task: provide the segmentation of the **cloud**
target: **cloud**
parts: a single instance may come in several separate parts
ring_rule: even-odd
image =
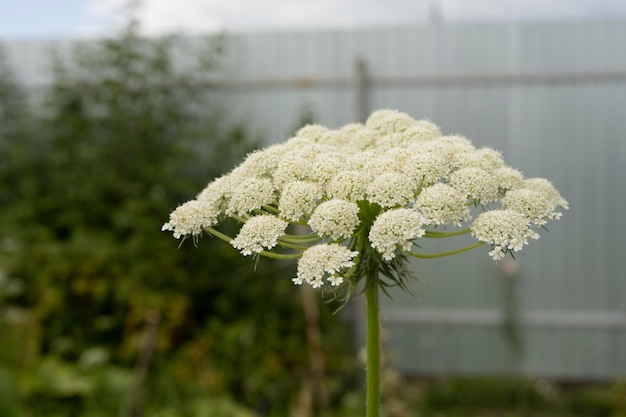
[[[183,8],[179,2],[168,0],[144,0],[136,11],[145,34],[154,35],[171,32],[194,33],[203,33],[224,30],[237,30],[281,28],[347,28],[365,24],[391,24],[395,22],[424,21],[428,15],[428,6],[431,0],[395,0],[387,2],[378,0],[193,0],[186,0]],[[90,0],[89,8],[92,18],[107,19],[112,23],[118,22],[127,0]]]
[[[478,20],[561,19],[626,16],[626,2],[622,0],[471,0],[363,0],[188,0],[182,1],[160,0],[143,0],[136,12],[142,24],[142,31],[149,36],[173,32],[189,34],[207,33],[223,30],[237,31],[263,29],[332,28],[350,28],[369,25],[387,25],[426,22],[431,16],[438,16],[445,21]],[[88,8],[93,19],[113,27],[124,21],[122,17],[129,0],[89,0]]]

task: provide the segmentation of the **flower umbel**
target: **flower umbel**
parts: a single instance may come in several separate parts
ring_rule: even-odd
[[[343,278],[339,273],[344,270],[349,268],[354,265],[353,259],[358,255],[358,252],[350,250],[344,246],[336,244],[321,244],[310,247],[304,252],[302,258],[298,261],[297,277],[292,279],[295,284],[300,285],[304,282],[308,283],[314,288],[318,288],[324,285],[324,277],[326,277],[328,282],[334,287],[343,283]]]
[[[496,260],[518,251],[531,240],[540,237],[535,229],[561,217],[560,209],[568,209],[568,203],[548,180],[541,178],[524,179],[522,172],[506,165],[500,153],[492,148],[476,148],[468,138],[458,135],[442,136],[439,127],[429,121],[412,119],[408,114],[393,110],[380,110],[373,113],[364,124],[352,123],[334,131],[318,124],[303,127],[289,140],[251,153],[229,173],[211,182],[197,197],[174,210],[162,229],[173,232],[175,238],[200,236],[203,230],[230,243],[244,255],[258,255],[284,259],[298,259],[298,277],[293,281],[324,289],[325,282],[334,287],[349,279],[349,291],[379,262],[384,263],[379,267],[391,284],[403,285],[408,269],[403,266],[409,259],[400,253],[420,258],[446,256],[474,248],[483,243],[490,245],[489,255]],[[420,240],[456,236],[470,233],[478,243],[438,254],[422,253]],[[219,231],[221,221],[229,216],[242,225],[236,237],[232,238]],[[347,269],[351,271],[345,276],[339,273]],[[309,233],[303,236],[292,232]]]
[[[283,235],[289,223],[272,215],[259,215],[251,218],[244,224],[236,238],[230,242],[235,248],[240,250],[243,255],[250,255],[253,253],[261,253],[263,248],[270,249],[276,246],[279,237]]]

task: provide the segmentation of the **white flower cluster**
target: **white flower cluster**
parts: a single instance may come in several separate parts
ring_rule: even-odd
[[[320,204],[313,213],[309,221],[309,225],[313,231],[321,236],[328,236],[333,240],[346,239],[350,237],[360,222],[358,215],[359,209],[356,203],[344,200],[337,199],[333,199]]]
[[[313,246],[305,250],[298,263],[297,274],[293,281],[296,285],[300,285],[304,282],[309,284],[314,288],[320,288],[324,283],[323,279],[326,276],[329,283],[333,286],[340,285],[343,281],[343,277],[337,274],[341,271],[351,267],[354,265],[353,259],[358,255],[358,252],[349,250],[347,247],[335,243],[331,244],[321,244]]]
[[[217,218],[219,213],[212,204],[202,201],[193,200],[185,203],[176,208],[170,215],[170,220],[162,226],[162,231],[172,231],[176,239],[188,235],[197,236],[201,234],[204,227],[211,226],[217,223]]]
[[[404,208],[394,209],[384,212],[377,217],[370,230],[369,237],[372,247],[382,254],[384,261],[391,261],[395,256],[397,245],[407,251],[411,249],[412,241],[423,236],[426,231],[421,227],[426,223],[426,219],[416,210]]]
[[[539,235],[530,228],[530,220],[526,218],[523,214],[513,210],[493,210],[479,214],[471,225],[472,235],[482,242],[488,243],[492,245],[492,250],[488,253],[494,260],[498,260],[504,257],[508,251],[516,252],[522,249],[523,245],[528,244],[528,239],[538,239]]]
[[[277,245],[278,240],[284,233],[288,225],[288,222],[271,215],[259,215],[251,218],[243,225],[237,237],[230,242],[235,248],[240,250],[243,255],[250,255],[254,253],[260,253],[265,248],[270,249]]]
[[[410,251],[415,240],[428,236],[443,235],[440,231],[425,232],[431,227],[462,226],[473,219],[472,210],[482,211],[469,226],[474,237],[491,246],[491,258],[498,259],[508,253],[517,251],[530,240],[539,237],[531,228],[561,217],[558,208],[568,208],[567,203],[549,181],[541,178],[525,179],[521,172],[505,165],[500,153],[490,148],[476,149],[468,139],[457,135],[443,137],[438,127],[429,121],[413,119],[407,114],[392,110],[380,110],[372,114],[365,124],[349,124],[337,130],[331,130],[319,125],[309,125],[302,128],[289,140],[249,154],[245,160],[228,174],[212,182],[192,201],[185,203],[172,212],[163,230],[172,231],[176,238],[188,235],[197,236],[204,230],[216,233],[213,227],[226,217],[233,217],[244,224],[231,244],[245,255],[265,254],[279,243],[289,251],[281,256],[293,254],[290,250],[302,251],[295,283],[307,282],[318,288],[327,282],[334,286],[341,282],[340,272],[350,267],[359,250],[368,245],[379,253],[384,262],[394,262],[398,250]],[[304,240],[285,234],[289,222],[309,226],[313,237]]]

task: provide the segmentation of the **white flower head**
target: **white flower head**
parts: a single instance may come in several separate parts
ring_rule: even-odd
[[[211,204],[218,210],[220,215],[225,213],[233,193],[234,186],[233,175],[226,175],[216,179],[210,183],[197,195],[196,200]]]
[[[493,210],[479,214],[470,227],[473,236],[478,240],[492,245],[492,249],[488,254],[495,260],[499,260],[507,253],[512,251],[516,252],[522,249],[523,245],[528,244],[528,239],[538,239],[539,235],[531,229],[529,220],[522,214],[512,210]]]
[[[491,148],[487,147],[483,147],[475,151],[474,153],[479,156],[482,162],[481,167],[487,170],[494,170],[505,166],[505,163],[500,152]]]
[[[390,261],[395,257],[398,244],[404,250],[410,250],[412,244],[412,240],[422,237],[425,232],[422,226],[427,222],[422,215],[413,209],[401,208],[386,211],[379,215],[374,222],[370,230],[369,237],[372,247],[376,249],[382,256],[385,261]]]
[[[289,155],[281,160],[273,176],[274,185],[280,190],[285,185],[290,182],[299,180],[304,181],[310,179],[310,170],[311,162],[300,156]]]
[[[422,190],[417,199],[414,207],[421,212],[429,224],[442,225],[440,224],[452,223],[457,225],[461,225],[461,221],[466,221],[470,219],[470,215],[469,208],[466,203],[466,199],[463,194],[448,184],[441,183],[437,183]]]
[[[437,143],[446,145],[452,149],[454,153],[461,152],[471,152],[475,150],[475,148],[470,140],[463,136],[459,135],[447,135],[439,138],[433,142],[429,142],[429,144],[433,144]]]
[[[407,114],[399,111],[386,109],[376,111],[369,116],[365,124],[366,127],[377,131],[384,134],[395,132],[401,132],[416,124],[416,120]]]
[[[271,180],[267,178],[259,178],[254,177],[244,180],[234,191],[228,208],[225,213],[230,216],[231,214],[243,215],[251,212],[275,201],[274,188]]]
[[[393,160],[396,166],[387,172],[402,172],[404,169],[404,165],[414,154],[412,149],[407,147],[394,147],[387,149],[384,153],[384,158]]]
[[[281,217],[289,221],[297,221],[313,212],[313,211],[323,196],[323,191],[319,184],[314,182],[294,181],[287,184],[284,188],[280,198],[278,208]]]
[[[310,169],[310,175],[313,180],[323,184],[325,184],[345,167],[345,157],[338,152],[325,152],[318,155]]]
[[[449,158],[444,154],[432,150],[428,151],[420,150],[413,155],[405,164],[404,172],[410,177],[412,181],[423,186],[432,185],[444,178],[447,178],[453,167],[449,162]]]
[[[402,166],[398,161],[386,155],[381,155],[383,156],[378,156],[366,162],[362,170],[363,171],[368,173],[371,177],[375,177],[387,173],[392,173],[401,171]]]
[[[321,140],[325,134],[329,132],[329,129],[321,125],[317,124],[308,124],[299,129],[296,133],[296,137],[305,138],[317,142]]]
[[[525,180],[525,188],[540,192],[547,198],[550,203],[556,206],[560,207],[564,209],[568,209],[569,207],[567,200],[565,200],[555,188],[550,181],[544,178],[530,178]]]
[[[340,273],[354,265],[353,259],[358,255],[358,252],[352,251],[345,247],[337,244],[319,244],[306,249],[298,262],[297,275],[292,281],[297,285],[301,285],[305,282],[309,284],[314,288],[318,288],[324,285],[324,277],[333,286],[339,285],[343,282],[343,278]]]
[[[278,240],[284,233],[289,223],[272,215],[260,215],[251,218],[243,225],[238,235],[230,243],[245,256],[255,253],[261,253],[263,248],[270,249],[276,246]]]
[[[348,158],[347,157],[345,170],[349,170],[362,171],[367,172],[364,168],[373,162],[378,156],[376,152],[370,148],[366,150],[350,155]]]
[[[277,168],[280,161],[285,155],[288,150],[284,144],[280,144],[278,145],[273,145],[267,148],[261,150],[257,150],[247,155],[247,156],[243,163],[239,166],[248,177],[260,177],[271,176]]]
[[[188,235],[197,236],[201,234],[204,227],[216,225],[219,211],[213,203],[195,200],[191,200],[179,206],[170,214],[169,221],[162,226],[162,231],[173,231],[173,236],[177,239]]]
[[[484,205],[498,200],[498,184],[495,176],[486,170],[479,168],[464,168],[454,172],[451,176],[450,181],[450,185],[469,198],[475,200]]]
[[[543,193],[529,189],[523,188],[508,191],[502,200],[502,208],[513,210],[522,214],[531,222],[539,226],[546,224],[548,220],[558,219],[562,214],[554,211],[555,205],[549,201]]]
[[[499,199],[500,209],[481,213],[469,228],[476,238],[491,245],[490,256],[496,260],[521,249],[528,241],[540,236],[530,228],[560,217],[559,208],[568,208],[568,203],[547,179],[539,178],[525,179],[522,173],[506,165],[499,152],[490,148],[477,149],[467,138],[457,135],[443,136],[437,125],[425,120],[416,120],[405,113],[390,109],[373,112],[364,124],[349,124],[335,131],[316,124],[306,125],[287,141],[248,154],[243,162],[227,174],[211,182],[195,199],[176,208],[162,229],[173,232],[175,238],[199,236],[204,230],[229,242],[245,255],[259,254],[281,258],[297,257],[297,254],[266,254],[281,241],[284,247],[304,249],[309,242],[318,240],[338,242],[307,248],[299,264],[296,283],[308,282],[315,287],[340,284],[343,279],[338,271],[351,266],[356,253],[337,244],[356,245],[369,243],[381,256],[375,255],[376,261],[394,262],[391,267],[404,258],[397,250],[410,250],[415,241],[424,235],[426,226],[457,225],[471,220],[470,206],[480,204],[483,210],[490,210]],[[228,216],[244,223],[234,240],[212,227]],[[304,238],[284,236],[290,222],[307,223],[314,235]],[[459,233],[440,233],[438,237],[454,236]]]
[[[499,187],[501,191],[505,191],[524,187],[525,184],[523,174],[519,171],[513,168],[506,166],[494,170],[494,173],[498,181]]]
[[[360,223],[358,215],[359,211],[358,205],[354,202],[337,199],[332,199],[321,204],[315,209],[309,220],[309,225],[314,232],[321,236],[329,236],[332,240],[337,240],[342,238],[346,239],[352,236],[353,233]]]
[[[441,137],[442,135],[440,130],[438,126],[428,120],[417,120],[415,123],[404,131],[404,135],[410,138],[411,142],[420,142],[433,140]]]
[[[385,173],[376,177],[371,183],[368,188],[367,193],[369,201],[376,203],[385,208],[405,206],[414,198],[415,191],[411,179],[406,175],[398,173]]]
[[[341,199],[356,202],[365,199],[366,193],[370,178],[361,171],[342,171],[333,177],[328,183],[326,191],[329,197],[333,199]]]

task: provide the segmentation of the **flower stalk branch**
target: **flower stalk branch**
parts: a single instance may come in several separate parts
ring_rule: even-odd
[[[481,246],[485,243],[483,242],[477,242],[477,243],[464,247],[458,249],[445,252],[438,253],[432,254],[423,254],[417,253],[410,251],[406,251],[406,254],[413,257],[423,259],[431,259],[445,257],[465,252],[472,250]]]

